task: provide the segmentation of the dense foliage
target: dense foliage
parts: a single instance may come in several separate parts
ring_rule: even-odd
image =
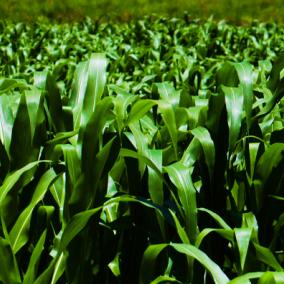
[[[221,283],[284,283],[283,227],[284,223],[283,204],[284,136],[283,109],[284,29],[274,24],[253,23],[250,27],[238,27],[209,20],[204,23],[188,19],[147,18],[126,24],[101,24],[88,20],[74,25],[16,24],[0,23],[0,142],[0,259],[0,284],[30,283]]]
[[[9,19],[15,21],[21,20],[34,22],[38,17],[48,19],[54,21],[68,22],[82,19],[86,16],[96,19],[100,18],[106,21],[113,20],[125,22],[131,19],[139,19],[144,16],[155,13],[161,16],[175,17],[179,17],[183,15],[184,11],[188,11],[194,18],[198,17],[205,19],[213,15],[217,19],[226,19],[238,23],[250,23],[252,19],[257,19],[263,21],[278,21],[283,23],[284,4],[282,0],[240,0],[236,1],[232,0],[177,0],[173,1],[167,0],[92,0],[23,0],[19,1],[13,0],[0,1],[0,19]]]

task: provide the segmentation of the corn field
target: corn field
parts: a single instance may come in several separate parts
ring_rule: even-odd
[[[88,19],[76,24],[36,24],[0,22],[0,284],[98,283],[103,284],[214,283],[221,284],[284,283],[284,174],[284,28],[276,24],[255,22],[247,26],[234,26],[224,22],[191,20],[186,14],[183,18],[162,18],[151,16],[121,24],[96,22]]]

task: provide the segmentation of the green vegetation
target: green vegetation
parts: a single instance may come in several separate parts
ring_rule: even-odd
[[[141,18],[146,15],[154,13],[165,16],[181,16],[186,11],[195,18],[198,17],[206,19],[212,15],[219,20],[225,18],[236,23],[250,23],[254,18],[263,21],[276,21],[283,22],[284,5],[282,0],[240,0],[236,1],[232,0],[178,0],[174,1],[164,0],[160,1],[156,0],[97,0],[63,0],[59,1],[51,0],[23,0],[19,1],[13,0],[0,1],[1,19],[22,20],[33,20],[37,17],[45,17],[62,21],[70,21],[79,20],[87,16],[96,19],[101,18],[105,21],[112,20],[127,21],[133,18]]]
[[[283,85],[284,55],[284,29],[275,24],[253,23],[246,27],[235,27],[224,22],[194,21],[185,15],[183,19],[150,17],[124,24],[99,24],[88,19],[77,24],[68,25],[32,24],[0,24],[0,110],[0,283],[8,284],[91,283],[117,284],[194,283],[284,283],[283,227],[284,113]]]

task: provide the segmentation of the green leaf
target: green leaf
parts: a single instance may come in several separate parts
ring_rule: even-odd
[[[257,243],[258,243],[258,225],[257,220],[255,216],[252,212],[242,213],[242,228],[247,228],[252,229],[251,238],[251,240]]]
[[[230,226],[216,213],[208,209],[204,208],[198,208],[198,211],[205,212],[211,216],[221,227],[222,228],[226,230],[231,230]]]
[[[140,160],[153,169],[155,172],[166,185],[167,183],[164,178],[161,171],[157,167],[150,159],[142,155],[137,153],[134,151],[127,149],[122,148],[120,151],[120,156],[123,157],[127,157],[136,159]]]
[[[234,230],[237,244],[240,256],[240,261],[242,272],[244,269],[244,267],[248,251],[250,240],[252,232],[252,229],[248,228],[235,228]]]
[[[64,143],[64,141],[66,141],[71,138],[78,134],[79,131],[77,130],[73,130],[75,131],[65,132],[60,132],[56,134],[54,138],[48,141],[47,140],[47,144],[53,144],[60,143]]]
[[[181,284],[183,283],[179,281],[172,277],[168,276],[160,276],[155,279],[156,280],[151,281],[151,283],[150,284],[168,283],[174,283]]]
[[[3,183],[0,188],[0,208],[5,198],[9,192],[17,182],[24,173],[30,170],[36,166],[43,162],[47,162],[49,161],[40,160],[42,161],[38,161],[32,162],[26,165],[20,169],[16,171],[9,174],[5,179]]]
[[[182,243],[189,244],[190,244],[190,241],[187,234],[185,230],[181,225],[179,220],[178,219],[176,215],[176,213],[171,210],[170,211],[171,215],[175,223],[175,224],[177,231],[178,234],[180,239],[181,239]]]
[[[268,179],[272,172],[272,170],[276,168],[283,158],[284,144],[284,143],[275,143],[271,145],[270,145],[263,154],[260,158],[257,164],[256,169],[256,173],[261,179],[264,184],[268,181]]]
[[[63,106],[59,88],[58,87],[55,80],[54,76],[48,72],[46,80],[46,90],[47,92],[46,97],[48,108],[48,109],[53,126],[55,130],[55,132],[62,132],[66,130],[65,128],[65,124],[63,110]]]
[[[251,279],[256,279],[262,276],[264,272],[250,272],[252,273],[247,273],[243,275],[237,277],[231,280],[228,284],[251,284],[250,278]]]
[[[23,90],[27,89],[30,87],[24,80],[16,79],[5,78],[1,78],[0,81],[0,95],[4,94],[2,93],[7,93],[12,90],[16,88],[19,88]]]
[[[36,71],[38,72],[34,72],[34,77],[33,75],[34,82],[34,86],[35,86],[39,89],[44,90],[46,86],[46,81],[48,73],[48,71]]]
[[[279,263],[276,259],[272,252],[267,248],[253,242],[254,247],[256,251],[256,259],[264,263],[270,267],[271,267],[277,271],[283,271],[283,269]]]
[[[81,125],[86,123],[83,123],[88,120],[89,115],[95,111],[96,104],[98,103],[102,96],[105,87],[106,79],[106,74],[107,60],[104,54],[97,54],[93,54],[88,62],[88,81],[85,95],[83,105]]]
[[[57,283],[57,282],[64,272],[65,270],[65,264],[67,257],[67,255],[63,253],[59,256],[54,268],[54,271],[51,280],[51,282],[49,283],[53,284]]]
[[[220,267],[209,258],[205,253],[193,246],[188,244],[177,244],[173,243],[169,245],[165,244],[150,245],[144,253],[141,265],[139,283],[142,284],[151,283],[154,274],[155,268],[155,262],[158,256],[161,252],[163,250],[169,246],[173,247],[177,251],[193,258],[200,262],[205,268],[209,271],[213,278],[215,283],[220,284],[224,284],[228,283],[229,279],[223,272]]]
[[[56,264],[58,257],[56,257],[49,263],[47,267],[34,282],[34,284],[43,284],[50,283],[51,278],[53,274],[54,268]]]
[[[252,180],[254,178],[254,174],[256,166],[258,150],[259,150],[260,143],[249,143],[249,148],[250,164],[250,176]]]
[[[27,106],[26,95],[22,94],[17,111],[12,131],[11,141],[10,148],[10,154],[12,161],[12,170],[18,169],[22,167],[26,164],[36,159],[37,157],[33,155],[32,134],[30,119]],[[25,131],[22,130],[25,129]]]
[[[236,69],[239,78],[241,89],[242,87],[243,95],[243,100],[244,108],[246,115],[246,119],[248,128],[250,128],[251,123],[251,119],[253,100],[253,90],[254,76],[253,67],[250,63],[246,62],[243,62],[239,63],[235,63],[234,66]]]
[[[80,168],[77,166],[80,164],[80,160],[77,153],[76,149],[73,145],[67,144],[61,146],[64,155],[64,159],[66,163],[67,169],[68,178],[70,178],[71,184],[75,184],[79,177],[80,173]]]
[[[139,100],[133,105],[129,114],[127,124],[129,124],[135,122],[143,117],[153,106],[157,104],[155,101],[151,100]]]
[[[270,197],[277,200],[284,201],[284,197],[273,195],[267,195]]]
[[[155,270],[155,262],[158,256],[161,252],[163,250],[169,245],[165,244],[158,244],[156,245],[150,245],[144,252],[141,264],[139,276],[139,284],[146,284],[151,283]]]
[[[55,172],[53,168],[47,170],[41,177],[37,186],[32,197],[32,199],[29,206],[33,205],[34,206],[41,201],[44,197],[46,193],[50,186],[58,176]]]
[[[225,100],[223,92],[220,91],[218,94],[212,94],[209,99],[208,106],[207,119],[205,124],[209,131],[212,136],[212,137],[216,137],[220,135],[220,131],[223,127],[223,120],[221,120],[223,117],[223,110],[225,106]],[[222,85],[217,85],[220,86]]]
[[[113,150],[114,144],[115,146],[115,141],[117,141],[117,137],[113,137],[110,141],[107,142],[101,150],[97,154],[94,160],[94,165],[92,165],[93,169],[90,176],[85,175],[85,180],[89,185],[93,185],[93,187],[90,191],[89,194],[91,194],[90,201],[90,205],[92,200],[93,201],[97,203],[95,204],[100,204],[100,200],[97,199],[97,192],[99,184],[99,180],[100,182],[102,180],[104,176],[104,172],[109,173],[107,172],[111,169],[115,162],[118,154],[118,149],[116,152]],[[87,170],[83,172],[87,173]]]
[[[192,167],[199,158],[200,155],[202,151],[201,145],[196,137],[194,137],[187,148],[184,150],[183,155],[180,161],[181,161],[182,164],[187,167]]]
[[[88,63],[86,62],[81,62],[77,67],[74,75],[71,92],[71,96],[69,102],[70,105],[73,109],[73,120],[74,128],[75,130],[80,128],[80,121],[83,105],[86,90],[88,79]]]
[[[62,210],[63,210],[65,194],[65,190],[64,183],[65,182],[64,177],[62,174],[50,187],[50,191],[53,196],[53,197],[57,204],[61,211]]]
[[[98,213],[102,210],[109,207],[110,205],[121,202],[132,202],[139,203],[143,205],[154,209],[159,211],[161,213],[160,209],[153,204],[144,200],[140,200],[134,197],[126,195],[122,195],[122,196],[112,198],[104,203],[104,205],[93,209],[86,210],[82,212],[78,213],[72,217],[66,226],[63,232],[60,244],[60,252],[64,251],[69,244],[87,224],[91,217]]]
[[[90,119],[86,125],[84,132],[82,135],[82,151],[81,155],[82,163],[82,170],[86,173],[89,168],[93,167],[93,163],[96,156],[100,150],[100,146],[99,143],[102,139],[103,134],[103,130],[107,123],[111,111],[112,105],[112,100],[110,97],[106,97],[98,103],[96,107],[96,111],[90,117]]]
[[[274,277],[273,272],[265,272],[260,278],[257,283],[259,284],[263,284],[267,283],[276,284],[275,278]],[[284,279],[281,279],[283,280],[283,281],[279,283],[283,283]]]
[[[0,121],[0,138],[4,146],[7,153],[9,153],[10,146],[11,142],[12,130],[15,118],[15,115],[13,114],[12,105],[14,102],[15,96],[14,99],[11,99],[11,96],[6,95],[2,95],[1,97],[0,95],[0,108],[1,112]]]
[[[196,195],[196,190],[194,187],[191,177],[191,170],[179,162],[176,163],[169,166],[165,167],[165,171],[168,173],[170,179],[175,186],[178,190],[178,196],[182,205],[184,212],[184,219],[186,226],[186,231],[191,243],[194,244],[197,236],[197,218]]]
[[[113,112],[115,116],[115,121],[117,125],[118,132],[121,133],[126,126],[127,126],[128,114],[128,110],[132,103],[134,103],[138,98],[138,96],[135,96],[125,91],[121,90],[121,88],[111,85],[110,89],[115,91],[118,95],[115,97],[111,97],[113,98],[114,106]],[[135,117],[135,115],[132,110],[131,112]],[[131,124],[130,121],[129,124]],[[134,121],[136,120],[135,118]]]
[[[237,87],[239,80],[238,76],[237,71],[233,64],[229,63],[226,63],[222,65],[222,67],[218,70],[217,75],[216,82],[218,87],[222,87],[220,86],[223,85],[230,87]]]
[[[71,95],[70,104],[73,109],[74,117],[74,123],[75,129],[81,128],[84,129],[92,114],[95,110],[97,104],[101,98],[103,93],[106,81],[106,74],[107,60],[104,54],[98,54],[100,53],[92,55],[88,62],[82,64],[78,66],[78,69],[73,83],[73,87]]]
[[[32,283],[34,282],[37,272],[40,260],[41,255],[44,249],[44,245],[47,231],[45,230],[42,234],[33,250],[32,254],[30,258],[27,270],[24,276],[23,283],[23,284],[27,284]]]
[[[265,272],[260,278],[258,283],[261,284],[269,283],[282,284],[284,283],[284,272]]]
[[[282,54],[281,54],[274,63],[272,69],[270,73],[269,79],[267,83],[267,87],[269,88],[271,92],[271,96],[270,96],[266,99],[266,103],[264,107],[256,116],[256,118],[258,118],[264,116],[270,112],[280,100],[283,97],[284,93],[283,82],[283,78],[281,75],[284,65],[283,66],[283,61],[284,55]]]
[[[9,243],[8,241],[0,237],[0,264],[1,262],[0,269],[0,280],[2,283],[9,284],[16,284],[21,283],[21,280],[17,265],[16,260],[13,253]]]
[[[206,128],[202,127],[197,127],[191,131],[194,136],[200,143],[202,147],[204,155],[204,158],[207,165],[210,177],[212,179],[214,171],[215,161],[215,148],[214,143],[211,137],[209,132]]]
[[[158,107],[160,112],[161,112],[163,120],[167,128],[170,135],[176,159],[178,158],[178,151],[177,147],[178,137],[178,132],[176,122],[174,109],[172,105],[164,101],[158,101]]]
[[[115,257],[108,265],[108,266],[111,270],[115,277],[119,277],[121,273],[120,270],[119,261],[120,263],[119,259],[120,257],[120,253],[117,253]]]
[[[231,152],[232,152],[235,146],[235,144],[239,136],[240,131],[241,127],[242,117],[243,101],[243,97],[242,90],[239,88],[228,87],[222,86],[222,89],[225,95],[225,99],[227,112],[229,131],[229,148]]]
[[[44,143],[47,139],[46,126],[46,117],[44,107],[44,97],[43,92],[40,91],[36,89],[31,89],[33,90],[27,91],[25,93],[26,99],[29,118],[30,122],[31,132],[32,143],[33,147],[39,149]],[[37,151],[34,152],[37,154]]]
[[[218,234],[225,239],[231,242],[234,242],[234,231],[231,229],[219,229],[209,228],[205,228],[199,233],[197,238],[196,241],[195,245],[198,249],[199,248],[201,244],[205,237],[206,237],[213,232],[217,233]]]
[[[162,83],[155,83],[155,85],[157,88],[158,94],[160,95],[160,99],[161,99],[174,107],[178,106],[180,98],[180,92],[175,90],[175,88],[168,82],[164,82]]]
[[[31,201],[29,204],[20,215],[17,220],[10,232],[10,238],[12,249],[15,254],[26,244],[29,238],[29,234],[30,222],[33,210],[38,203],[43,199],[49,187],[54,180],[57,176],[53,169],[51,169],[42,175],[36,188]]]
[[[153,202],[159,205],[162,205],[164,200],[163,184],[163,180],[161,180],[159,175],[155,172],[156,171],[149,166],[148,167],[148,186],[151,199]],[[162,172],[162,151],[160,150],[149,150],[148,152],[149,158],[160,172]]]
[[[275,90],[278,86],[281,80],[280,76],[280,72],[284,69],[284,54],[281,54],[274,63],[272,67],[272,69],[270,73],[269,81],[268,82],[268,86],[271,90]]]
[[[206,254],[194,246],[186,244],[170,244],[174,249],[183,254],[185,254],[194,258],[202,264],[210,273],[216,284],[227,284],[229,280],[228,278],[217,264],[210,259]]]
[[[147,166],[148,170],[148,188],[151,200],[158,205],[163,206],[164,200],[163,181],[151,167]],[[150,159],[161,172],[162,170],[162,151],[160,150],[148,150],[148,155]],[[164,219],[160,217],[161,216],[157,214],[157,216],[160,228],[164,236],[166,235],[165,230],[165,228]]]
[[[125,133],[125,135],[132,144],[137,150],[137,151],[140,155],[149,156],[149,141],[147,141],[147,137],[145,135],[142,131],[141,126],[139,122],[137,122],[129,124],[129,128],[131,131],[131,133]],[[139,171],[141,176],[143,176],[144,173],[146,168],[145,163],[144,164],[141,160],[137,160],[139,161]]]
[[[97,213],[101,211],[103,207],[102,206],[97,208],[84,211],[73,216],[66,226],[65,230],[64,228],[63,234],[61,240],[61,251],[64,251],[69,244],[86,225],[92,216]]]

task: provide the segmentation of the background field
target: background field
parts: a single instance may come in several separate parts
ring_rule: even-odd
[[[60,0],[62,1],[46,0],[39,1],[31,0],[23,0],[21,1],[9,0],[0,2],[1,18],[16,20],[32,20],[36,17],[46,17],[50,19],[67,21],[74,20],[78,20],[86,16],[94,18],[102,18],[106,20],[113,19],[115,20],[126,21],[132,18],[142,17],[146,14],[157,13],[160,15],[177,16],[181,15],[186,11],[194,17],[208,18],[211,14],[217,19],[221,19],[225,18],[238,24],[251,22],[252,19],[258,19],[264,21],[274,21],[283,22],[284,3],[280,0],[238,0],[240,1],[226,0],[213,1],[207,0],[190,0],[186,1],[182,0],[171,1],[143,0],[112,0],[108,1],[104,0],[89,1],[85,0]]]

